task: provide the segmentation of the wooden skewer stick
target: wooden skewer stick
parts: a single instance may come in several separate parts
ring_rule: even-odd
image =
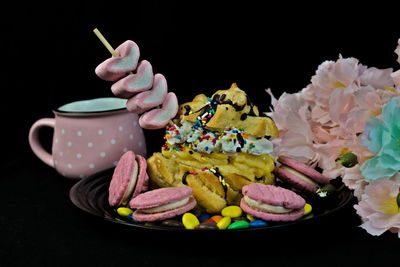
[[[112,56],[116,57],[120,56],[118,54],[105,38],[96,27],[93,31],[95,34],[107,49],[112,55]]]

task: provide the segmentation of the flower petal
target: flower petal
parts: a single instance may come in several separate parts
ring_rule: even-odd
[[[382,147],[383,140],[382,139],[383,133],[387,130],[382,120],[378,119],[374,117],[372,117],[366,122],[364,135],[362,137],[362,142],[364,146],[365,146],[371,151],[377,154],[379,153]]]
[[[370,221],[366,221],[366,222],[359,226],[368,232],[370,234],[374,236],[379,236],[388,230],[389,229],[383,228],[377,228],[372,225]]]
[[[383,106],[382,117],[385,124],[389,126],[391,130],[393,126],[395,131],[399,126],[400,121],[399,117],[400,111],[400,96],[396,96],[398,97],[393,97],[390,101]]]
[[[391,76],[390,76],[393,70],[392,68],[382,69],[378,69],[374,67],[372,67],[365,70],[360,77],[361,84],[366,85],[370,85],[376,88],[392,87],[393,85],[393,80]]]
[[[381,162],[378,155],[374,157],[365,161],[363,165],[362,165],[360,169],[362,174],[365,178],[366,181],[372,181],[381,178],[387,178],[395,174],[396,170],[381,167]]]

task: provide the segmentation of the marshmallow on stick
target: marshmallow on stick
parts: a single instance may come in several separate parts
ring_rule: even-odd
[[[177,113],[178,109],[178,104],[176,96],[173,92],[168,93],[165,77],[161,74],[153,75],[152,65],[146,60],[139,61],[140,52],[139,48],[135,42],[129,40],[123,43],[114,50],[98,29],[93,29],[96,35],[113,56],[102,62],[95,70],[97,76],[104,80],[116,82],[111,87],[112,92],[118,97],[127,98],[127,108],[131,113],[142,114],[139,120],[139,124],[142,128],[149,129],[157,129],[165,127]],[[137,69],[136,73],[132,72]]]

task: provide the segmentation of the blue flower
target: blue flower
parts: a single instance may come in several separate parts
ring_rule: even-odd
[[[364,162],[360,169],[362,174],[365,178],[365,180],[370,181],[382,178],[388,178],[392,176],[400,170],[400,96],[393,98],[383,106],[382,116],[382,120],[374,117],[369,118],[367,122],[366,121],[365,131],[362,137],[362,143],[372,152],[376,154],[374,157]]]

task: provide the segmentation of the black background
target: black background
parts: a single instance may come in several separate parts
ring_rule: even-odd
[[[111,83],[100,80],[94,73],[95,67],[110,55],[91,30],[97,27],[114,47],[128,39],[134,40],[140,47],[141,58],[150,61],[154,71],[165,75],[170,90],[176,93],[181,104],[201,92],[210,95],[216,90],[229,88],[232,82],[236,82],[263,111],[267,111],[270,99],[264,89],[271,88],[277,97],[283,92],[296,92],[308,85],[318,66],[325,60],[336,60],[340,54],[344,57],[356,57],[363,65],[399,69],[394,50],[400,37],[399,23],[394,6],[381,4],[372,6],[365,4],[353,8],[347,3],[292,4],[287,1],[273,4],[249,3],[235,4],[231,2],[216,4],[212,2],[140,1],[118,2],[45,3],[35,2],[28,3],[14,2],[1,10],[1,100],[0,111],[2,115],[1,139],[2,165],[5,174],[0,180],[2,206],[6,207],[0,216],[0,252],[4,252],[0,261],[8,265],[30,263],[45,266],[69,265],[75,261],[95,264],[118,262],[132,248],[132,266],[136,260],[139,266],[152,265],[164,258],[181,257],[180,248],[184,246],[185,260],[193,264],[212,255],[205,263],[224,262],[216,250],[221,249],[242,253],[240,264],[246,264],[246,256],[257,254],[258,261],[290,264],[313,264],[312,251],[319,246],[317,260],[340,266],[353,248],[357,256],[350,261],[367,264],[392,254],[394,241],[392,234],[382,238],[373,238],[357,227],[358,221],[353,217],[349,241],[336,239],[334,245],[325,245],[331,241],[314,236],[309,250],[301,246],[308,238],[304,237],[294,240],[284,235],[273,240],[281,240],[277,249],[267,238],[252,236],[251,240],[242,237],[239,242],[224,244],[226,237],[210,238],[205,241],[200,237],[192,236],[191,240],[179,239],[176,249],[163,250],[174,236],[166,236],[161,240],[153,235],[154,243],[146,241],[144,247],[155,249],[154,256],[147,250],[139,250],[143,257],[139,260],[130,242],[138,242],[134,235],[96,224],[74,209],[68,199],[68,191],[73,182],[61,178],[54,181],[57,174],[34,156],[29,147],[28,134],[30,126],[41,117],[53,117],[51,110],[63,104],[77,100],[112,96],[110,89]],[[146,131],[149,150],[158,150],[163,131]],[[50,147],[51,131],[43,131],[45,147]],[[204,249],[196,247],[196,253],[190,250],[190,244],[205,242]],[[130,241],[108,232],[102,237],[102,228],[127,237]],[[291,243],[286,258],[284,239]],[[276,252],[264,259],[261,254],[265,251]],[[374,261],[366,254],[374,247]],[[117,255],[104,258],[108,249]],[[41,248],[50,252],[40,254]],[[67,219],[61,209],[72,218]],[[296,249],[295,258],[289,257]],[[339,239],[345,239],[342,232]]]

